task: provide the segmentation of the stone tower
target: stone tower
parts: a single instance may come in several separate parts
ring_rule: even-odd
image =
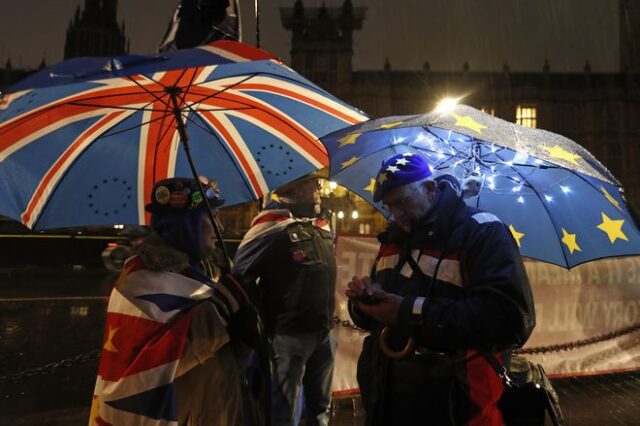
[[[291,53],[291,67],[341,99],[347,100],[349,93],[353,71],[352,67],[353,47],[353,32],[362,28],[366,9],[362,7],[354,8],[350,0],[345,0],[341,7],[326,7],[323,1],[321,7],[304,7],[302,0],[296,0],[293,8],[280,8],[281,17],[284,28],[292,32]]]
[[[620,59],[620,71],[624,73],[629,72],[636,73],[640,73],[640,1],[636,0],[619,0],[619,15]]]
[[[117,0],[85,0],[84,10],[76,9],[75,15],[68,27],[66,37],[64,58],[67,59],[80,56],[116,56],[126,54],[128,50],[128,42],[124,34],[124,22],[120,26],[117,21]]]

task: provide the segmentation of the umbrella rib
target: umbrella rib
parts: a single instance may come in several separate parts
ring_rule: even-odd
[[[553,226],[557,237],[558,225],[551,214],[550,210],[545,204],[540,195],[539,191],[530,183],[528,181],[523,175],[521,175],[513,165],[508,166],[527,183],[540,201],[546,212]],[[565,265],[569,266],[569,261],[566,254],[559,241],[558,240],[558,244],[563,255],[565,261]],[[506,160],[496,153],[497,157],[504,162],[506,162]]]
[[[228,148],[228,145],[221,140],[219,135],[214,131],[210,129],[206,125],[202,125],[190,117],[186,116],[187,120],[204,131],[208,133],[213,136],[217,140],[219,144],[224,150],[233,165],[238,173],[242,178],[242,181],[250,193],[254,192],[253,188],[250,183],[249,184],[245,178],[245,174],[241,168],[236,164],[236,162]]]
[[[168,116],[172,115],[172,113],[167,113],[160,117],[146,121],[124,129],[111,133],[105,132],[105,134],[101,135],[100,138],[105,138],[115,136],[117,135],[143,126],[163,119],[167,117]]]
[[[126,77],[135,84],[141,89],[147,93],[152,96],[159,102],[163,104],[168,108],[166,109],[172,109],[172,108],[171,104],[164,100],[162,98],[155,94],[155,92],[148,89],[130,76]],[[145,75],[144,77],[163,87],[167,87],[166,86],[150,77]]]
[[[245,78],[221,90],[216,91],[215,93],[211,95],[205,96],[201,99],[198,100],[191,103],[191,105],[196,104],[200,104],[205,101],[212,98],[216,97],[221,94],[235,87],[236,86],[241,84],[256,76],[262,73],[257,73],[249,75]],[[208,83],[211,81],[207,81],[200,84]],[[190,106],[186,107],[190,109]],[[198,85],[193,85],[196,86]]]

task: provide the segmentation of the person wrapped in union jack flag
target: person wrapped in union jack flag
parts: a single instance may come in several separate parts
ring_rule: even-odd
[[[321,209],[319,173],[314,173],[279,188],[267,208],[255,217],[251,227],[239,245],[234,261],[234,271],[248,281],[257,282],[257,300],[267,333],[271,337],[276,366],[273,381],[272,409],[274,425],[297,425],[301,415],[303,394],[306,421],[308,425],[328,425],[331,394],[330,394],[336,346],[332,332],[335,301],[336,262],[332,236],[326,210]]]
[[[155,182],[147,209],[151,214],[152,233],[137,247],[135,255],[128,259],[109,299],[104,339],[90,417],[89,425],[265,425],[265,411],[260,403],[260,390],[268,387],[248,371],[251,336],[239,335],[234,327],[240,316],[246,327],[247,317],[258,320],[242,286],[229,273],[214,282],[209,275],[206,258],[216,243],[214,228],[207,210],[205,197],[214,212],[224,202],[215,183],[201,177],[201,186],[196,180],[187,178],[172,178]]]

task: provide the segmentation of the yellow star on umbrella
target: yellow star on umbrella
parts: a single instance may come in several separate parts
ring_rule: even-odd
[[[581,158],[581,156],[576,154],[571,153],[567,151],[563,148],[557,145],[552,147],[544,146],[543,145],[543,149],[547,150],[552,158],[556,158],[565,160],[574,164],[578,165],[577,160]]]
[[[483,131],[481,130],[488,127],[477,122],[470,116],[462,116],[452,113],[452,114],[456,120],[455,125],[459,127],[465,127],[480,133]]]
[[[561,240],[567,247],[572,255],[574,251],[581,251],[581,249],[577,243],[576,238],[576,234],[571,234],[567,232],[564,228],[562,228],[563,236]]]
[[[513,236],[516,241],[517,245],[520,249],[521,246],[521,244],[520,240],[526,235],[523,233],[518,232],[512,224],[510,224],[509,227],[509,229]]]
[[[113,341],[113,339],[116,333],[119,329],[120,328],[113,328],[109,325],[108,337],[107,342],[104,344],[103,349],[110,352],[118,352],[118,349],[114,346]]]
[[[622,208],[620,206],[618,201],[601,185],[600,184],[600,188],[604,195],[606,199],[610,202],[617,208],[621,211],[622,211]]]
[[[613,220],[609,218],[606,214],[602,212],[602,218],[603,222],[596,227],[601,230],[607,234],[612,244],[619,238],[623,240],[628,241],[627,236],[623,233],[622,228],[625,220]]]
[[[372,196],[375,190],[376,180],[372,178],[370,178],[370,182],[368,186],[363,189],[370,192],[371,192]]]
[[[341,164],[341,169],[343,169],[353,164],[357,161],[359,160],[359,158],[355,156],[353,156],[348,160],[342,163]]]
[[[378,184],[382,185],[388,178],[386,173],[384,172],[379,174],[377,181],[378,183]]]
[[[395,127],[403,123],[401,122],[392,122],[394,123],[383,124],[379,126],[379,128],[386,129]]]
[[[356,141],[361,134],[362,133],[351,133],[339,139],[338,140],[339,143],[340,141],[339,148],[341,148],[347,145],[354,144],[356,143]]]

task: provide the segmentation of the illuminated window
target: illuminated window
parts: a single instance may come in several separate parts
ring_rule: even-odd
[[[516,123],[527,127],[536,128],[537,126],[537,108],[533,105],[518,105],[516,111]]]
[[[495,108],[487,106],[483,106],[481,109],[481,111],[485,113],[490,115],[495,116]]]

